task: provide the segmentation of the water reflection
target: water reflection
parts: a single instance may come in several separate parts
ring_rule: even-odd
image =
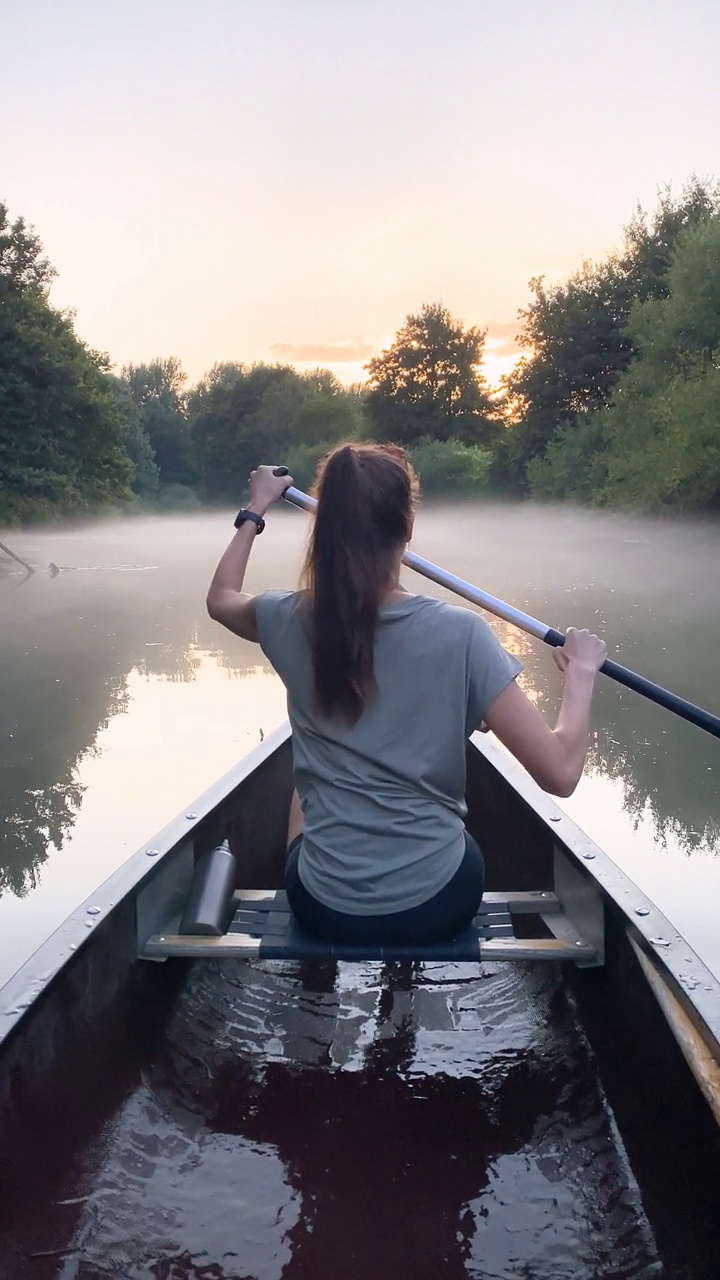
[[[720,854],[720,812],[718,808],[718,745],[715,739],[643,698],[605,680],[598,681],[593,718],[594,725],[588,769],[618,784],[618,799],[635,826],[650,815],[657,841],[674,840],[689,854],[699,849]],[[500,621],[493,624],[503,644],[526,665],[520,680],[524,690],[550,720],[559,708],[558,679],[550,652],[545,652],[509,625]],[[700,695],[708,705],[714,693],[713,685],[706,685]],[[666,685],[673,683],[670,671],[665,676]],[[653,674],[652,678],[662,684],[662,677]]]
[[[19,897],[49,881],[49,863],[82,845],[80,819],[100,796],[107,807],[104,846],[121,861],[141,815],[147,823],[138,844],[171,815],[162,811],[161,797],[180,807],[203,787],[211,765],[219,775],[281,718],[283,698],[257,648],[225,634],[203,612],[206,584],[228,536],[227,516],[217,514],[98,524],[82,529],[16,535],[17,552],[39,569],[28,579],[20,569],[0,574],[2,737],[0,741],[0,799],[5,820],[0,864],[0,888]],[[716,710],[716,639],[720,610],[716,580],[720,535],[717,525],[631,520],[572,512],[546,513],[527,508],[460,508],[451,514],[430,507],[418,518],[416,544],[423,553],[555,626],[586,625],[605,631],[614,657],[692,700]],[[720,845],[717,741],[639,697],[603,680],[598,690],[591,766],[612,789],[611,806],[626,813],[627,829],[683,856],[716,854]],[[274,519],[251,562],[248,589],[293,584],[297,575],[306,523],[299,513],[287,512]],[[524,687],[543,710],[555,711],[559,682],[550,652],[503,623],[494,623],[503,643],[525,662]],[[593,820],[592,776],[578,791],[579,818]],[[440,591],[409,574],[412,589]],[[156,745],[154,759],[142,747],[149,739]],[[54,577],[42,566],[60,566]],[[123,735],[109,730],[122,722]]]

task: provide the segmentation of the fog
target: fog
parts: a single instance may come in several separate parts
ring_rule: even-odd
[[[25,957],[107,874],[284,718],[284,691],[257,647],[232,637],[207,617],[203,600],[214,567],[233,531],[230,511],[125,519],[0,535],[3,542],[36,569],[31,576],[0,551],[0,671],[3,837],[0,859],[0,975]],[[446,504],[421,507],[412,549],[555,627],[587,626],[605,636],[610,656],[710,710],[720,712],[717,647],[720,618],[720,525],[716,522],[648,518],[512,504]],[[710,908],[720,889],[719,745],[713,737],[601,677],[595,704],[590,768],[566,808],[670,917],[718,974],[720,952]],[[308,525],[305,514],[287,509],[270,512],[267,530],[254,546],[246,582],[248,590],[295,585]],[[524,662],[523,685],[550,719],[558,707],[559,679],[548,648],[495,620],[496,633]],[[447,594],[407,570],[404,583],[410,590]]]

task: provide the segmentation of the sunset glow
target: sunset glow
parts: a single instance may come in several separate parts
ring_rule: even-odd
[[[269,6],[214,0],[205,5],[131,0],[120,9],[73,0],[61,6],[41,1],[7,10],[3,18],[4,69],[0,94],[4,123],[0,198],[35,225],[59,274],[51,295],[56,305],[75,309],[78,333],[119,364],[175,353],[194,381],[216,361],[291,361],[301,368],[328,366],[345,384],[363,379],[363,365],[422,303],[439,300],[467,324],[488,327],[486,376],[494,386],[516,359],[517,310],[527,304],[529,278],[543,272],[557,279],[616,245],[637,201],[652,208],[661,183],[680,188],[690,173],[711,174],[717,166],[719,8],[709,0],[629,6],[614,0],[600,8],[551,0],[494,8],[467,0],[368,2],[360,8],[321,0],[275,0]]]

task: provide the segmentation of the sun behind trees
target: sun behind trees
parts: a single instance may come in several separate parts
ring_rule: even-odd
[[[0,203],[0,525],[105,509],[191,508],[202,503],[236,503],[243,493],[250,468],[263,458],[282,459],[301,487],[308,487],[319,458],[342,438],[397,440],[408,447],[425,491],[477,494],[489,491],[602,505],[699,510],[720,507],[720,186],[693,177],[677,198],[664,188],[652,216],[638,208],[623,234],[622,247],[599,262],[586,262],[564,282],[530,281],[531,301],[519,314],[519,340],[526,352],[498,395],[490,396],[483,374],[485,331],[460,321],[438,300],[407,316],[390,347],[368,362],[368,383],[346,389],[325,369],[302,373],[289,366],[229,362],[216,365],[192,388],[176,356],[125,365],[119,376],[112,374],[110,358],[92,350],[76,336],[71,316],[50,306],[49,291],[55,273],[34,230]]]

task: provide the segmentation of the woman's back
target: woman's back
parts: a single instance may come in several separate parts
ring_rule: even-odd
[[[403,451],[392,446],[348,443],[330,452],[319,467],[316,511],[304,567],[303,594],[268,592],[256,598],[242,592],[243,576],[254,537],[264,529],[264,515],[291,479],[266,466],[251,476],[251,506],[237,514],[238,533],[218,565],[207,597],[210,613],[243,638],[259,641],[286,685],[294,738],[295,780],[301,804],[294,796],[289,814],[286,883],[292,910],[309,931],[334,939],[364,938],[410,940],[446,937],[467,926],[482,898],[484,879],[481,851],[463,830],[466,738],[484,720],[541,786],[560,795],[571,795],[586,760],[591,692],[606,649],[599,638],[569,629],[562,649],[553,651],[566,680],[558,723],[553,731],[514,681],[520,665],[503,650],[489,628],[471,611],[406,593],[398,584],[404,549],[413,532],[417,479]]]
[[[465,742],[496,697],[516,677],[521,665],[502,649],[489,627],[472,611],[407,593],[380,607],[375,631],[373,661],[375,688],[358,720],[322,714],[316,694],[310,638],[311,614],[303,593],[266,592],[255,599],[259,643],[287,687],[289,713],[293,729],[295,780],[305,814],[300,874],[308,890],[328,907],[357,914],[386,913],[410,908],[432,896],[458,869],[464,854]]]

